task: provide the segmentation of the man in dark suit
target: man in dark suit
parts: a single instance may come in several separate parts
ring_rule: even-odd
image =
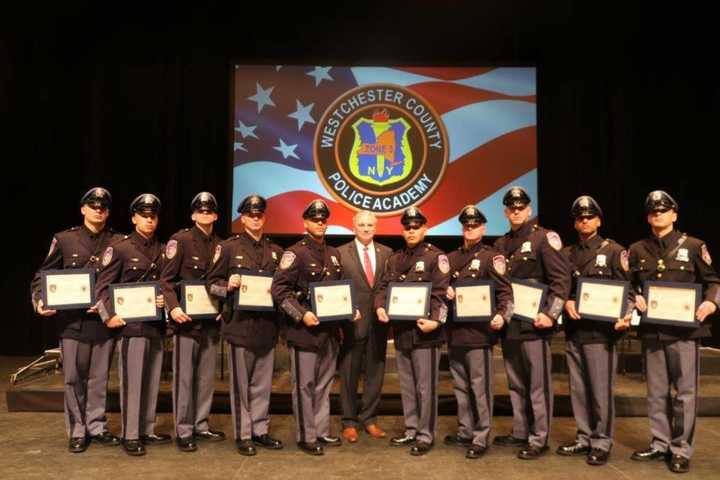
[[[353,217],[353,228],[355,239],[339,248],[343,270],[347,278],[352,279],[361,316],[361,320],[351,323],[347,323],[343,331],[343,341],[340,354],[340,365],[343,436],[350,444],[358,441],[358,429],[361,425],[373,438],[384,438],[387,434],[376,424],[376,411],[380,401],[384,377],[388,324],[378,322],[373,304],[376,287],[384,272],[385,263],[392,253],[392,249],[373,241],[378,221],[372,212],[360,211]],[[360,375],[364,370],[364,381],[362,399],[358,401],[358,383]]]

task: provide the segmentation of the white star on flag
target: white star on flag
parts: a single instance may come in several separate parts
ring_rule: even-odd
[[[301,102],[296,99],[296,111],[287,116],[296,119],[298,123],[298,131],[300,131],[304,123],[309,123],[316,124],[315,120],[309,115],[311,111],[314,106],[314,103],[310,103],[309,105],[303,106]]]
[[[315,85],[316,87],[320,84],[322,80],[327,80],[331,81],[334,80],[328,73],[332,67],[323,67],[317,66],[311,71],[306,73],[307,75],[315,78]]]
[[[299,156],[293,151],[297,148],[297,144],[291,145],[286,145],[282,138],[279,138],[280,145],[272,147],[276,150],[282,153],[284,159],[290,157],[300,160]]]
[[[256,94],[247,98],[250,100],[257,103],[258,109],[258,113],[260,113],[265,105],[269,105],[274,107],[275,105],[270,96],[275,86],[272,86],[267,89],[263,89],[261,85],[256,81],[256,86],[257,90]]]
[[[243,151],[247,152],[247,150],[248,149],[244,148],[244,144],[240,142],[234,142],[233,150],[236,151],[240,150]]]
[[[241,134],[243,139],[247,138],[249,136],[258,139],[258,136],[253,131],[258,127],[255,125],[245,125],[242,121],[238,120],[238,127],[233,129]]]

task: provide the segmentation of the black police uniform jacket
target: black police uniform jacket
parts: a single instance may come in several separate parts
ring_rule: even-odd
[[[279,323],[277,312],[246,311],[233,310],[234,297],[235,291],[227,291],[229,277],[234,274],[238,275],[259,273],[274,274],[282,254],[282,248],[264,237],[257,241],[248,234],[244,232],[227,239],[218,246],[207,276],[208,291],[213,296],[224,301],[222,328],[224,338],[230,343],[261,354],[266,353],[277,344]]]
[[[90,268],[98,272],[100,265],[100,258],[107,247],[124,237],[107,227],[96,234],[83,225],[55,234],[47,256],[33,278],[31,285],[31,296],[33,305],[36,311],[38,302],[41,298],[41,272],[46,270]],[[60,338],[72,339],[86,343],[100,342],[111,338],[112,332],[106,327],[97,313],[89,313],[83,309],[60,311],[50,319],[55,323],[57,333]]]
[[[506,271],[506,261],[504,256],[490,247],[479,242],[467,249],[463,246],[448,254],[451,271],[451,286],[463,281],[484,280],[492,280],[495,288],[495,310],[491,315],[500,314],[507,324],[511,319],[513,307],[513,296],[511,283]],[[490,322],[456,322],[451,318],[447,323],[448,331],[448,344],[450,348],[478,348],[490,346],[497,342],[498,331],[491,329]]]
[[[569,262],[562,252],[562,244],[558,235],[554,232],[528,222],[516,231],[511,231],[496,240],[494,247],[506,257],[508,263],[507,268],[510,278],[542,283],[549,286],[549,292],[541,311],[555,321],[560,315],[570,292],[571,278]],[[514,318],[505,329],[505,338],[509,340],[530,340],[543,338],[553,334],[555,328],[537,328],[531,323]]]
[[[339,322],[322,322],[318,325],[311,327],[306,326],[302,320],[305,313],[311,309],[309,294],[309,283],[344,279],[338,250],[324,242],[320,243],[307,236],[284,252],[279,266],[274,275],[271,289],[274,302],[289,318],[287,324],[286,337],[289,344],[301,350],[319,351],[325,349],[331,339],[337,340],[339,336]]]
[[[569,299],[577,300],[577,284],[579,278],[591,278],[605,280],[630,281],[628,254],[624,247],[610,239],[604,239],[600,235],[596,235],[587,241],[580,241],[563,249],[571,265],[573,281]],[[572,339],[582,344],[602,343],[615,342],[624,336],[623,332],[615,330],[613,323],[582,318],[574,321],[569,315],[564,318],[564,325],[567,339]],[[634,292],[630,287],[622,313],[623,317],[634,309]]]
[[[181,305],[178,298],[179,290],[179,282],[183,280],[204,280],[215,251],[222,239],[213,232],[208,236],[196,226],[178,231],[172,235],[165,248],[165,260],[160,277],[160,282],[168,316],[168,325],[173,333],[188,336],[198,337],[204,328],[212,336],[217,335],[217,323],[215,319],[197,320],[180,324],[173,320],[168,313]]]
[[[99,300],[98,307],[101,318],[106,322],[116,314],[110,293],[109,284],[158,281],[164,258],[164,245],[154,236],[150,239],[145,238],[135,231],[123,239],[107,248],[101,261],[102,267],[96,284],[97,296]],[[132,322],[117,329],[120,336],[125,337],[141,337],[156,338],[164,336],[165,320],[153,322]]]
[[[720,306],[720,278],[711,263],[711,258],[704,241],[674,230],[659,239],[653,235],[630,245],[630,266],[633,285],[637,294],[642,294],[643,281],[661,281],[703,284],[703,298]],[[685,340],[711,336],[709,319],[707,319],[697,328],[692,328],[650,324],[641,324],[639,332],[643,339],[664,341]]]
[[[425,241],[412,248],[403,248],[394,253],[388,260],[379,287],[375,296],[375,308],[386,308],[387,287],[390,282],[432,282],[430,305],[430,319],[445,324],[447,317],[447,306],[445,302],[447,290],[449,283],[449,264],[447,256],[439,249]],[[440,345],[444,342],[445,338],[443,325],[428,333],[423,333],[414,321],[397,321],[392,323],[396,348],[403,351]]]

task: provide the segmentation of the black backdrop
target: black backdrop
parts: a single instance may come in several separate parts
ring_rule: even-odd
[[[3,17],[0,42],[0,151],[5,180],[1,282],[3,307],[0,354],[34,354],[55,342],[47,322],[33,316],[29,300],[29,280],[46,253],[52,233],[79,223],[78,199],[90,186],[105,185],[113,192],[116,206],[110,222],[117,230],[128,231],[127,205],[134,196],[145,191],[156,192],[165,203],[159,232],[163,239],[190,222],[187,206],[194,193],[208,188],[222,199],[230,199],[229,163],[231,130],[229,116],[231,61],[266,63],[335,64],[427,64],[450,65],[533,63],[539,67],[539,170],[541,223],[558,230],[566,241],[574,237],[567,211],[573,199],[584,192],[595,196],[607,213],[603,233],[627,245],[648,232],[641,206],[647,192],[658,187],[670,191],[681,204],[679,228],[707,241],[712,252],[720,256],[720,232],[716,226],[718,138],[720,123],[720,83],[715,75],[716,47],[712,15],[686,7],[683,11],[648,7],[565,1],[441,2],[422,0],[411,2],[316,3],[311,6],[273,2],[237,2],[231,7],[211,2],[206,6],[182,9],[169,2],[122,3],[100,8],[95,2],[67,2]],[[226,204],[220,233],[228,233],[230,206]]]

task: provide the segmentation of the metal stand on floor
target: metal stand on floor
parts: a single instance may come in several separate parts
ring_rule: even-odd
[[[61,368],[61,356],[60,347],[57,348],[45,350],[44,355],[27,365],[22,367],[10,376],[10,381],[11,385],[15,385],[19,382],[26,380],[40,373],[50,373]]]

